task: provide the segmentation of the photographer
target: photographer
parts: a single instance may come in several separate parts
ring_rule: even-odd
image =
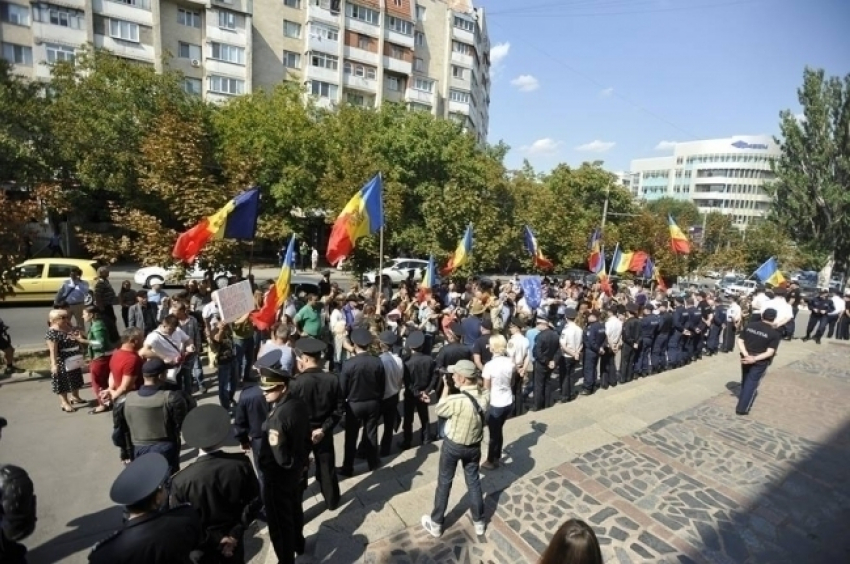
[[[462,360],[448,367],[447,374],[443,375],[444,387],[436,409],[437,416],[445,419],[445,436],[440,454],[438,479],[433,512],[429,515],[424,515],[421,520],[422,525],[430,535],[436,538],[441,536],[453,480],[458,462],[463,464],[465,479],[471,502],[472,518],[476,534],[483,535],[485,531],[484,506],[479,474],[485,415],[489,405],[489,393],[483,389],[480,374],[471,360]]]
[[[4,352],[6,366],[4,370],[4,375],[9,376],[16,373],[21,373],[25,371],[19,368],[14,365],[14,354],[15,350],[12,346],[10,337],[8,331],[9,328],[5,324],[1,318],[0,320],[0,351]]]

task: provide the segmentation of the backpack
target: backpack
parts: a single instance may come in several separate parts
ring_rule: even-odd
[[[36,522],[36,500],[33,483],[26,471],[19,467],[11,465],[0,466],[0,521],[5,536],[15,542],[24,539],[34,531]]]

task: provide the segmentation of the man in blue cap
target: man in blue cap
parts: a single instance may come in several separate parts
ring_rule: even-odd
[[[88,559],[91,564],[137,564],[166,563],[181,564],[191,562],[190,554],[198,548],[202,533],[201,522],[197,510],[186,503],[167,510],[161,510],[167,500],[166,481],[169,475],[169,462],[160,454],[152,452],[138,457],[121,472],[114,482],[110,491],[112,501],[125,507],[126,521],[123,526],[109,537],[95,545]]]

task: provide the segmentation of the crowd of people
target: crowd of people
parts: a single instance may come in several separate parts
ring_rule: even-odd
[[[433,510],[420,521],[429,535],[440,537],[457,464],[463,465],[476,535],[487,533],[479,473],[496,468],[502,463],[505,420],[653,375],[738,348],[742,366],[742,389],[736,412],[745,416],[752,407],[759,383],[782,339],[794,338],[796,314],[802,303],[798,287],[760,290],[751,298],[724,297],[694,288],[676,293],[651,290],[626,280],[606,292],[599,283],[544,278],[534,296],[527,293],[518,277],[504,281],[476,277],[422,289],[411,277],[394,289],[354,285],[343,291],[325,270],[315,292],[291,295],[268,331],[255,327],[249,314],[225,323],[212,296],[213,281],[191,282],[172,296],[159,287],[134,292],[127,283],[114,293],[104,267],[94,285],[94,302],[78,311],[58,299],[48,317],[47,338],[53,385],[64,413],[90,402],[80,396],[86,366],[91,376],[93,406],[89,414],[112,412],[112,441],[126,467],[112,488],[111,499],[127,508],[124,527],[92,551],[91,562],[183,562],[191,552],[206,562],[244,562],[243,533],[255,518],[266,519],[272,544],[280,562],[290,562],[304,550],[302,498],[310,475],[314,476],[329,511],[340,506],[340,480],[353,475],[357,458],[374,471],[394,450],[414,447],[414,424],[419,420],[418,445],[440,442],[439,470]],[[847,298],[822,293],[809,301],[810,319],[805,338],[848,334]],[[564,538],[585,538],[581,546],[599,547],[590,529],[575,521],[558,532],[542,562],[558,562],[552,554],[574,549]],[[180,451],[184,444],[200,451],[197,461],[181,470]],[[338,468],[333,437],[338,428],[344,433],[343,457]],[[217,386],[218,405],[196,405],[211,386]],[[232,436],[253,459],[223,451]],[[265,295],[250,277],[258,312]],[[216,373],[211,383],[204,374],[202,357]],[[119,335],[114,306],[120,306],[124,329]],[[156,535],[161,530],[182,530],[181,535]]]

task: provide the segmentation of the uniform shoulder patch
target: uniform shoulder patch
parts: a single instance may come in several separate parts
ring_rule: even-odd
[[[123,528],[115,531],[105,538],[97,542],[91,549],[92,553],[96,551],[116,538],[123,532]]]
[[[277,430],[271,429],[268,432],[268,438],[270,446],[277,446],[279,442],[279,433]]]

